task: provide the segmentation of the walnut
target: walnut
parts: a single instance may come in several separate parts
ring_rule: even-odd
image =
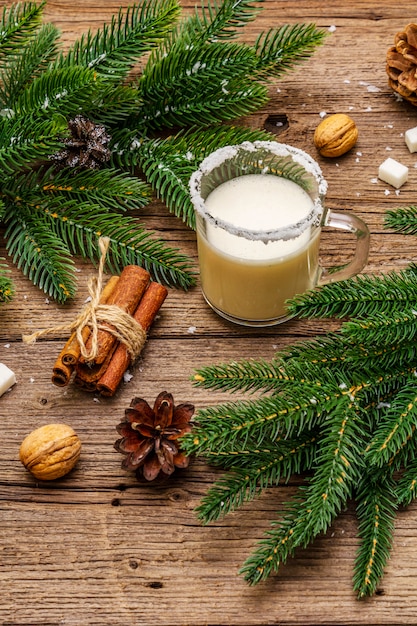
[[[340,113],[332,115],[323,119],[316,129],[314,135],[314,143],[320,154],[325,157],[338,157],[350,150],[356,143],[358,136],[358,130],[354,121],[348,115]]]
[[[81,447],[81,443],[73,428],[64,424],[54,423],[40,427],[29,434],[23,441],[20,447],[19,456],[22,463],[35,477],[41,480],[53,480],[61,477],[68,473],[75,465],[80,455]]]
[[[386,57],[386,70],[390,87],[405,99],[417,107],[417,24],[410,23],[401,31],[396,34],[394,38],[394,45],[388,49]]]

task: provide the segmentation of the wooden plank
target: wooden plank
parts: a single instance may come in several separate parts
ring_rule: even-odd
[[[392,554],[377,595],[359,603],[351,588],[356,545],[357,523],[352,502],[327,533],[285,565],[278,574],[256,587],[248,587],[237,571],[296,487],[296,481],[277,489],[268,489],[260,498],[207,528],[200,525],[194,510],[219,473],[199,459],[164,483],[145,485],[120,468],[121,456],[112,448],[117,435],[115,428],[133,396],[142,396],[151,402],[162,388],[173,392],[176,401],[192,400],[198,408],[243,397],[193,388],[190,378],[197,366],[244,358],[271,358],[277,350],[297,341],[339,328],[337,321],[292,321],[276,328],[259,330],[236,327],[220,319],[206,306],[198,286],[187,293],[172,289],[129,383],[124,383],[113,399],[103,399],[73,388],[57,389],[50,381],[51,368],[65,338],[65,332],[54,333],[31,347],[22,343],[21,335],[71,321],[87,298],[87,280],[94,270],[89,263],[75,259],[80,288],[74,303],[59,306],[30,284],[9,260],[17,294],[11,303],[0,307],[0,359],[16,372],[18,384],[0,400],[1,439],[0,450],[0,622],[3,626],[112,625],[266,625],[377,625],[415,624],[417,611],[417,505],[399,512]],[[417,157],[406,150],[403,133],[417,124],[417,109],[398,100],[386,85],[385,54],[397,30],[416,18],[413,6],[387,1],[266,0],[257,19],[242,31],[241,39],[252,43],[260,31],[287,23],[310,20],[332,31],[325,44],[307,63],[270,85],[270,102],[265,108],[240,123],[262,128],[269,114],[287,114],[289,126],[277,139],[300,147],[317,157],[329,185],[328,207],[352,210],[368,223],[372,236],[367,272],[386,272],[404,267],[415,258],[415,238],[399,236],[383,228],[386,209],[415,203]],[[83,445],[81,460],[69,476],[49,484],[36,482],[17,460],[20,442],[33,428],[51,421],[67,421],[79,432]],[[65,47],[89,28],[93,30],[129,3],[110,0],[54,0],[47,3],[45,17],[59,26]],[[356,149],[338,160],[318,158],[311,139],[323,112],[349,112],[358,124],[360,135]],[[197,259],[194,233],[187,229],[156,200],[136,216],[165,240]],[[410,182],[397,194],[381,182],[374,182],[379,164],[389,155],[410,166]],[[352,252],[352,240],[329,232],[323,236],[323,263],[336,266]],[[0,256],[7,256],[3,229],[0,233]],[[184,13],[193,11],[194,1],[183,0]]]

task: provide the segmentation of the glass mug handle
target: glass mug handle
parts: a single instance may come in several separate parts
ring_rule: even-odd
[[[333,228],[351,233],[356,237],[356,249],[353,259],[347,263],[343,265],[331,268],[321,268],[322,272],[317,285],[321,285],[346,279],[357,274],[363,269],[367,262],[369,249],[370,234],[368,228],[364,222],[354,214],[329,210],[326,217],[324,225]]]

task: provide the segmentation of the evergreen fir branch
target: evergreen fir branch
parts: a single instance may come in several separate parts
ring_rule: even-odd
[[[384,224],[385,226],[405,235],[417,235],[417,205],[412,205],[407,207],[401,207],[389,210],[386,212]]]
[[[415,454],[414,457],[409,460],[404,471],[398,480],[395,489],[396,494],[399,505],[408,506],[417,496],[417,457]],[[414,453],[416,450],[416,446],[414,445]],[[413,437],[414,444],[415,444],[415,437]]]
[[[237,30],[255,19],[256,15],[262,8],[253,6],[253,0],[226,0],[222,3],[214,2],[208,2],[201,7],[201,11],[195,10],[195,14],[183,22],[182,27],[182,37],[186,33],[189,40],[193,40],[197,37],[201,40],[213,42],[234,39],[237,35]]]
[[[33,80],[16,101],[14,108],[21,116],[37,116],[41,117],[48,116],[58,113],[66,117],[74,116],[84,108],[88,108],[97,89],[97,77],[93,70],[75,66],[75,67],[48,70]]]
[[[214,150],[229,145],[237,145],[244,141],[271,140],[270,134],[263,131],[240,127],[216,126],[207,129],[197,130],[193,129],[170,137],[164,140],[154,139],[139,144],[133,153],[135,159],[134,164],[140,167],[159,198],[163,200],[172,213],[179,217],[191,228],[195,228],[195,212],[190,198],[189,181],[192,173],[196,170],[203,159]],[[129,157],[132,158],[132,150]]]
[[[14,287],[12,281],[10,277],[10,271],[5,262],[4,264],[5,259],[2,257],[0,257],[0,302],[9,302],[14,296]]]
[[[5,118],[0,119],[0,168],[8,175],[14,175],[17,170],[24,170],[31,165],[37,164],[41,158],[45,159],[51,154],[63,146],[61,138],[67,131],[67,125],[64,118],[60,115],[55,115],[41,120],[31,120],[25,124],[22,117],[16,121]],[[7,188],[3,184],[0,190],[0,194],[7,194]]]
[[[413,435],[417,418],[417,405],[416,374],[414,373],[406,382],[402,388],[398,392],[386,412],[385,417],[379,425],[368,447],[366,457],[368,462],[376,465],[380,467],[387,462],[402,448],[404,443]]]
[[[14,4],[10,8],[4,7],[0,24],[0,67],[2,67],[8,56],[20,54],[22,47],[36,32],[40,25],[44,8],[46,4],[46,0],[42,0],[38,3],[30,2],[21,2]]]
[[[37,214],[29,211],[25,212],[21,210],[10,215],[6,215],[5,221],[7,225],[5,236],[7,240],[7,249],[19,269],[37,286],[59,302],[63,302],[69,297],[73,297],[76,290],[76,284],[73,265],[69,252],[62,243],[42,222]]]
[[[77,207],[77,205],[93,204],[101,207],[101,212],[108,209],[124,211],[142,208],[149,203],[151,196],[150,188],[143,180],[112,168],[97,170],[82,170],[74,174],[69,175],[67,169],[57,172],[51,167],[40,169],[34,172],[15,177],[8,186],[8,193],[13,201],[17,195],[28,203],[47,205],[51,214],[57,208],[64,212],[67,204]]]
[[[82,165],[97,166],[94,142],[103,140],[103,150],[97,152],[106,157],[107,145],[112,153],[112,162],[136,177],[140,171],[141,160],[147,160],[145,144],[155,142],[149,150],[148,172],[153,187],[174,213],[193,227],[194,214],[189,197],[188,184],[191,166],[196,167],[209,143],[215,150],[223,141],[256,136],[260,131],[219,129],[221,122],[254,112],[268,100],[267,75],[260,73],[259,55],[253,46],[232,42],[240,28],[255,18],[258,9],[248,0],[211,1],[181,24],[179,0],[145,0],[119,12],[97,32],[87,31],[65,54],[59,46],[57,29],[52,24],[42,24],[42,13],[47,2],[27,2],[4,9],[0,39],[0,166],[5,175],[0,188],[0,201],[8,210],[0,216],[13,236],[13,248],[24,252],[22,263],[29,274],[30,244],[21,247],[10,216],[14,211],[22,215],[15,217],[30,230],[27,241],[43,240],[41,229],[52,228],[52,233],[44,232],[45,240],[54,234],[56,252],[62,247],[63,255],[61,271],[66,268],[68,255],[82,253],[93,260],[97,234],[105,230],[112,240],[109,262],[116,270],[127,262],[140,263],[152,271],[155,279],[186,288],[195,282],[190,260],[165,244],[121,212],[143,204],[147,197],[137,188],[131,200],[121,191],[119,174],[112,182],[105,178],[101,194],[94,188],[83,194],[65,179],[75,174],[72,164],[77,161],[76,150],[85,144],[88,157]],[[156,153],[158,136],[166,136],[168,128],[175,127],[181,146],[188,126],[194,126],[192,140],[200,149],[190,156],[189,146],[185,147],[179,160],[171,159],[171,145],[158,174],[150,161],[152,149]],[[36,175],[43,176],[59,151],[61,164],[69,164],[65,174],[50,170],[51,178],[35,191],[26,184],[24,173],[33,188]],[[52,265],[42,256],[40,275],[36,275],[37,285],[54,285]],[[217,126],[207,142],[207,136],[197,137],[202,127]],[[28,218],[30,211],[40,219],[36,231]],[[77,127],[74,118],[79,115],[88,121],[83,128]],[[142,71],[136,61],[150,53]],[[105,135],[93,131],[96,124],[104,124]],[[60,303],[71,290],[66,288],[59,295]],[[90,223],[80,215],[84,210]],[[115,207],[117,196],[121,206]]]
[[[274,76],[279,78],[284,74],[291,70],[297,65],[311,57],[317,47],[322,44],[325,38],[328,34],[323,30],[317,29],[315,24],[287,24],[278,29],[272,29],[258,36],[257,40],[254,47],[258,56],[258,74],[271,78]]]
[[[208,458],[209,462],[215,465],[218,460],[223,467],[232,467],[232,471],[220,478],[210,489],[196,510],[198,517],[206,524],[218,519],[241,506],[245,502],[252,500],[264,489],[272,485],[278,485],[281,480],[288,480],[293,473],[310,470],[314,456],[316,439],[315,435],[310,434],[296,441],[280,439],[277,443],[271,442],[271,448],[255,449],[245,449],[241,456],[238,452],[232,453],[227,458],[231,461],[230,465],[226,462],[224,456],[213,452]]]
[[[296,388],[286,395],[281,394],[271,397],[261,397],[251,401],[230,402],[216,407],[209,407],[199,412],[197,424],[193,430],[193,436],[182,438],[182,446],[187,453],[208,454],[239,449],[250,440],[252,446],[262,447],[264,440],[276,439],[284,433],[288,437],[299,436],[303,430],[317,427],[334,409],[344,395],[348,395],[348,391],[319,384],[314,389],[299,383]]]
[[[256,361],[252,360],[233,361],[229,363],[223,363],[205,366],[201,368],[193,375],[192,380],[196,386],[203,387],[207,389],[219,389],[225,391],[235,391],[240,390],[248,392],[263,391],[272,391],[276,389],[278,381],[282,380],[283,376],[281,369],[281,365],[274,360],[270,362],[261,359]]]
[[[253,81],[257,60],[253,49],[242,44],[232,43],[213,43],[213,44],[174,46],[167,54],[156,61],[149,60],[137,85],[144,105],[137,115],[148,124],[149,130],[197,125],[204,127],[226,120],[231,120],[251,113],[263,106],[268,98],[266,87],[262,84]]]
[[[394,521],[397,505],[394,483],[391,472],[365,473],[360,483],[356,494],[357,506],[357,513],[359,521],[359,536],[361,541],[355,562],[354,589],[358,594],[359,598],[374,594],[378,584],[383,575],[386,564],[389,559],[394,529]]]
[[[241,570],[248,582],[254,584],[267,577],[273,570],[277,571],[280,564],[284,563],[297,547],[307,547],[319,533],[326,531],[351,495],[358,476],[358,444],[356,440],[358,433],[356,412],[350,400],[346,399],[327,428],[327,432],[318,449],[317,467],[309,484],[300,490],[288,513],[281,522],[274,523],[267,535],[258,545],[254,552],[247,560]]]
[[[417,302],[417,290],[416,271],[413,265],[407,269],[399,272],[393,272],[383,275],[363,275],[347,279],[338,283],[332,283],[318,288],[296,297],[289,301],[288,309],[290,314],[302,317],[333,317],[342,318],[347,316],[354,317],[365,317],[390,311],[394,306],[398,307],[400,304],[412,306]]]
[[[98,237],[105,236],[111,238],[107,258],[107,268],[114,273],[119,273],[124,266],[130,264],[141,265],[151,273],[155,279],[172,286],[177,285],[187,290],[194,283],[194,276],[189,259],[178,251],[168,246],[158,239],[153,237],[153,233],[144,229],[131,216],[124,216],[110,210],[102,213],[100,205],[89,202],[80,203],[75,200],[68,200],[64,205],[55,197],[54,209],[52,213],[49,206],[44,211],[50,220],[49,226],[65,243],[73,254],[78,254],[94,262],[98,254],[97,245]]]
[[[69,66],[78,65],[92,69],[103,78],[114,83],[124,80],[134,65],[135,61],[161,43],[170,32],[178,19],[180,11],[180,6],[177,0],[150,0],[130,6],[124,13],[120,8],[118,15],[113,17],[110,24],[106,24],[94,34],[90,31],[75,42],[66,55],[60,58],[59,62],[60,66]]]
[[[57,50],[56,42],[58,37],[58,29],[53,25],[48,23],[42,26],[39,30],[35,38],[29,41],[26,46],[22,48],[21,54],[12,59],[5,65],[4,69],[0,74],[0,105],[4,109],[12,108],[15,104],[16,99],[22,94],[35,77],[39,77],[46,69],[56,54]]]
[[[414,342],[417,332],[417,324],[416,322],[417,310],[408,305],[402,305],[396,310],[394,308],[387,313],[381,313],[377,312],[363,319],[352,319],[344,323],[341,328],[341,333],[360,344],[374,345],[388,345]]]

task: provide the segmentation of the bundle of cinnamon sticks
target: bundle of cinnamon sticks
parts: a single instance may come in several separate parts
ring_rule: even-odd
[[[74,383],[85,390],[98,392],[104,396],[113,396],[117,388],[134,357],[126,344],[118,339],[117,329],[107,322],[100,324],[95,336],[96,344],[95,357],[88,360],[81,352],[81,347],[76,331],[72,333],[58,357],[53,367],[52,382],[61,387],[69,384],[71,377],[75,372]],[[134,318],[138,325],[139,341],[146,341],[146,335],[167,295],[167,289],[161,284],[151,281],[149,273],[139,266],[129,265],[124,268],[120,276],[112,276],[102,290],[99,305],[115,305]],[[87,352],[91,346],[93,338],[90,326],[85,326],[82,330],[82,339]]]

